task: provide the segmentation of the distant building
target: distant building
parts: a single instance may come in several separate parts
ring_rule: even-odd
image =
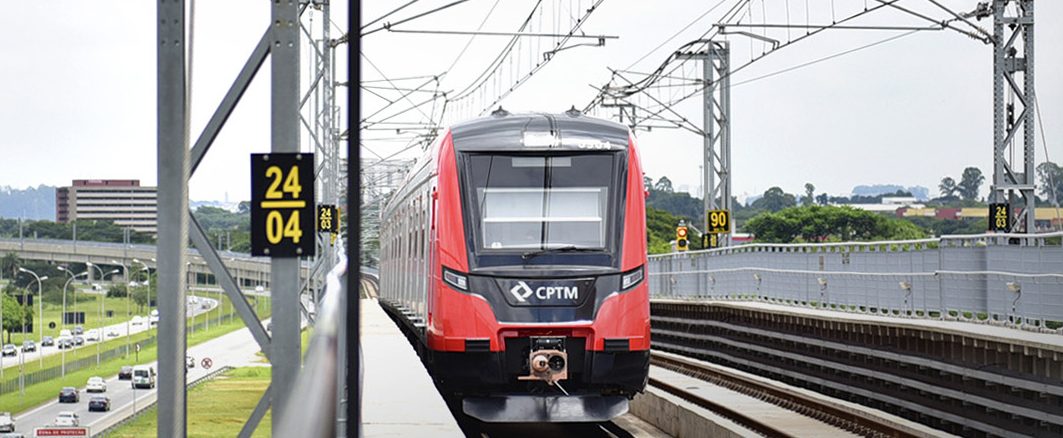
[[[140,232],[157,233],[157,187],[140,186],[139,180],[73,180],[71,186],[56,188],[56,222],[65,223],[77,220],[88,220],[109,221],[121,227],[128,227]]]
[[[841,204],[843,205],[862,210],[883,213],[895,213],[900,209],[918,210],[926,207],[922,204],[918,203],[917,199],[913,197],[882,197],[880,204]]]

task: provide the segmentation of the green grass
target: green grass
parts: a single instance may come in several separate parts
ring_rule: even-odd
[[[78,304],[74,305],[72,292],[68,292],[67,312],[77,311],[85,312],[85,324],[81,324],[85,330],[122,323],[130,319],[135,314],[147,315],[149,311],[138,312],[136,304],[125,298],[105,298],[103,293],[78,291]],[[44,330],[43,335],[57,338],[62,327],[61,320],[62,304],[56,304],[45,302],[43,306],[44,318]],[[23,339],[30,339],[39,342],[41,337],[40,331],[39,303],[35,302],[34,308],[33,333],[5,333],[4,342],[9,342],[21,346]],[[112,317],[101,316],[100,306],[103,301],[103,316],[109,310],[114,312]],[[55,328],[49,328],[49,323],[55,323]],[[74,325],[69,325],[65,328],[72,330]]]
[[[83,386],[89,377],[96,376],[106,377],[116,375],[121,366],[133,364],[135,356],[139,358],[138,363],[147,363],[157,360],[157,346],[153,344],[142,347],[138,357],[132,349],[127,357],[114,359],[101,363],[98,367],[67,373],[65,377],[26,387],[24,396],[17,393],[0,395],[0,411],[20,412],[45,402],[54,397],[63,386]],[[238,316],[219,325],[212,324],[210,330],[199,330],[187,336],[187,345],[190,347],[228,333],[246,327]],[[94,345],[89,348],[82,347],[67,353],[67,360],[72,361],[79,357],[95,356],[96,349]],[[101,350],[125,345],[127,339],[120,337],[101,344]],[[44,369],[61,363],[61,355],[54,355],[44,358]],[[260,318],[268,318],[270,313],[269,300],[264,300],[262,307],[263,311],[258,313]],[[25,372],[38,371],[38,361],[26,362]],[[17,373],[12,370],[5,370],[4,378],[9,380],[17,379]],[[134,342],[149,337],[149,331],[133,335]]]
[[[272,370],[268,367],[246,367],[228,371],[190,390],[187,395],[187,437],[231,437],[237,435],[270,382]],[[119,428],[109,435],[113,437],[137,437],[154,436],[156,432],[157,408],[153,407],[135,420]],[[271,411],[267,412],[253,436],[258,437],[269,437],[270,433]]]

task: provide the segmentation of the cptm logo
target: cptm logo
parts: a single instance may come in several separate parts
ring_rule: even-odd
[[[579,300],[579,294],[578,287],[572,286],[541,286],[533,290],[525,281],[518,281],[516,285],[510,289],[510,293],[521,303],[528,303],[528,298],[533,295],[540,301],[546,301],[554,299]]]

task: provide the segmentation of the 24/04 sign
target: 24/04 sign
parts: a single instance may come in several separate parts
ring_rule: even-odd
[[[274,153],[270,154],[251,154],[251,230],[252,256],[295,257],[313,255],[315,250],[314,167],[314,155],[307,153]]]

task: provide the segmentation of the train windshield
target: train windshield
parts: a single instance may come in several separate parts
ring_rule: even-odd
[[[471,154],[466,161],[468,197],[471,209],[475,248],[478,253],[522,253],[524,259],[546,253],[559,252],[612,252],[614,221],[617,217],[616,210],[619,165],[618,153],[584,153],[580,154],[531,155]]]

